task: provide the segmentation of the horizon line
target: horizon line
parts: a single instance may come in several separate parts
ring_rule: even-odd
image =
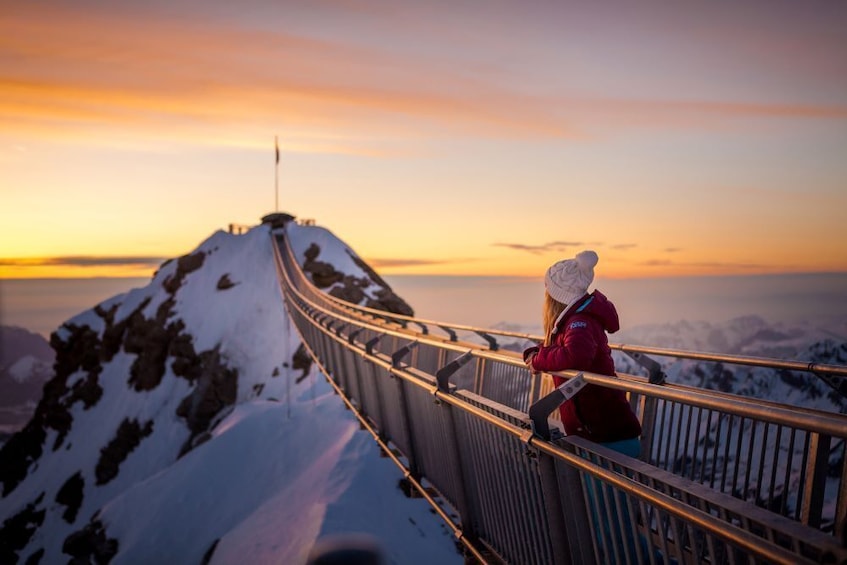
[[[723,278],[744,278],[790,276],[835,276],[842,275],[847,276],[847,271],[786,271],[759,273],[727,273],[707,274],[699,273],[695,274],[687,273],[682,274],[611,276],[597,275],[596,280],[633,280],[656,279]],[[14,277],[0,276],[0,283],[14,281],[41,281],[122,280],[136,280],[141,279],[152,280],[156,274],[151,274],[147,276],[113,276],[103,275],[81,276],[43,276],[39,277],[13,276]],[[382,273],[376,272],[384,277],[421,277],[464,278],[514,278],[531,280],[543,279],[544,275],[499,274],[447,273]]]

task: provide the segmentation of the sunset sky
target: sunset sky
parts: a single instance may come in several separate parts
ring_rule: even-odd
[[[847,271],[847,3],[830,1],[647,2],[315,0],[304,3],[273,0],[0,2],[0,278],[60,276],[149,276],[163,259],[187,253],[213,232],[231,223],[254,224],[274,207],[274,135],[280,136],[279,209],[328,227],[382,273],[540,275],[554,261],[591,247],[600,255],[602,274],[612,277]]]

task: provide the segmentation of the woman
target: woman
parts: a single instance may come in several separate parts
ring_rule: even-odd
[[[597,290],[589,294],[588,289],[593,280],[598,257],[594,251],[583,251],[574,258],[557,262],[548,269],[545,276],[545,291],[544,318],[545,342],[541,345],[526,349],[524,359],[531,371],[581,370],[615,377],[615,369],[606,332],[613,333],[619,329],[619,320],[614,304]],[[580,436],[630,456],[639,457],[641,426],[623,391],[588,383],[577,395],[560,406],[560,413],[566,434]],[[564,378],[553,376],[556,386],[563,384]]]

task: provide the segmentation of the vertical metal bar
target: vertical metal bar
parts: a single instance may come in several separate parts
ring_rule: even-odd
[[[528,405],[532,405],[534,403],[540,398],[541,394],[541,378],[540,374],[532,374],[531,372],[530,376],[531,390],[530,395],[528,401]]]
[[[597,497],[595,493],[595,482],[593,478],[590,474],[581,471],[580,474],[583,487],[583,499],[587,510],[588,522],[590,526],[591,533],[590,537],[593,548],[593,552],[599,563],[601,556],[607,556],[608,552],[605,547],[604,538],[599,516],[599,506]],[[591,457],[581,448],[577,450],[581,456],[587,459]]]
[[[840,535],[842,545],[847,546],[847,440],[841,438],[841,468],[840,479],[836,501],[836,508],[834,528],[836,536]]]
[[[763,482],[766,465],[766,455],[768,451],[767,447],[769,427],[769,422],[762,422],[763,426],[762,435],[762,440],[759,452],[760,452],[758,473],[756,487],[756,498],[757,504],[761,499],[763,487]],[[778,449],[774,449],[774,457],[778,456]],[[770,501],[769,498],[766,502],[766,507],[770,507]]]
[[[659,429],[658,441],[651,445],[648,462],[662,468],[661,455],[662,444],[665,440],[665,432],[667,428],[666,424],[667,406],[667,401],[664,399],[656,399],[657,412],[660,407],[661,409],[661,421],[659,426],[654,426],[653,430]]]
[[[385,404],[381,388],[378,383],[376,371],[365,372],[364,367],[367,362],[361,355],[354,354],[353,357],[360,383],[370,383],[373,393],[375,397],[373,411],[376,415],[372,417],[372,421],[378,422],[377,428],[380,434],[380,438],[384,440],[384,432],[388,416],[386,413]]]
[[[734,496],[737,492],[738,478],[741,467],[741,457],[743,438],[743,432],[746,419],[745,417],[740,417],[739,420],[737,439],[736,443],[735,460],[734,458],[735,463],[732,472],[731,492]]]
[[[710,488],[714,488],[715,482],[718,475],[719,469],[718,453],[721,443],[723,420],[722,414],[720,412],[716,412],[717,421],[715,427],[712,444],[712,451],[710,473],[710,480],[709,482]]]
[[[768,509],[782,513],[782,510],[774,508],[774,499],[776,490],[777,474],[779,466],[779,454],[781,451],[783,425],[776,425],[775,454],[774,459],[772,463],[770,481],[768,496]],[[787,499],[787,485],[785,485],[783,489],[783,500]],[[791,454],[789,452],[788,457],[790,458]]]
[[[571,564],[571,559],[567,529],[564,518],[561,495],[555,464],[551,457],[542,453],[538,462],[539,471],[545,512],[547,520],[547,527],[550,534],[554,563]]]
[[[795,505],[794,519],[802,523],[802,513],[806,503],[806,485],[809,481],[808,466],[810,455],[812,450],[810,446],[812,433],[804,432],[803,448],[800,469],[800,483],[801,487],[797,492],[797,501]]]
[[[406,434],[407,444],[407,452],[406,454],[409,465],[409,471],[416,479],[420,478],[419,474],[418,461],[415,444],[415,442],[409,410],[409,405],[407,397],[406,384],[403,378],[395,378],[394,380],[398,389],[401,411],[401,415]]]
[[[714,412],[712,409],[708,409],[705,411],[707,415],[705,425],[705,429],[702,433],[701,439],[703,447],[703,453],[700,467],[698,475],[699,475],[701,484],[705,484],[707,477],[707,472],[706,470],[709,459],[708,453],[711,441],[710,434],[711,433],[712,419]]]
[[[475,370],[473,380],[472,391],[477,395],[490,397],[490,394],[486,394],[485,387],[486,386],[485,379],[485,368],[487,363],[487,359],[479,358]]]
[[[520,502],[526,499],[526,492],[523,496],[511,497],[505,497],[503,507],[507,513],[505,526],[508,533],[507,538],[514,553],[518,558],[519,562],[530,562],[534,561],[532,554],[536,549],[533,545],[532,531],[535,525],[527,522],[523,512]],[[502,492],[516,492],[519,486],[509,467],[501,467],[493,472],[498,480],[500,488],[506,489]],[[522,457],[529,457],[533,455],[525,452]],[[519,462],[522,466],[527,463],[523,460]]]
[[[788,439],[788,460],[785,464],[785,475],[782,480],[782,503],[778,512],[784,516],[788,516],[788,498],[790,486],[792,468],[794,467],[794,441],[797,436],[797,431],[795,428],[791,428],[791,433]],[[796,506],[799,506],[799,500]],[[795,520],[796,518],[796,511],[795,513]]]
[[[562,463],[557,466],[559,470],[559,487],[563,505],[568,510],[564,513],[565,531],[567,535],[571,562],[585,564],[597,562],[594,551],[595,545],[585,541],[594,537],[589,524],[589,518],[583,494],[582,474],[572,466]]]
[[[827,474],[827,466],[832,436],[813,433],[810,448],[811,458],[809,471],[807,475],[807,481],[804,487],[804,502],[801,514],[801,522],[817,528],[821,526],[821,517],[824,499]]]
[[[681,412],[681,416],[684,412],[686,415],[685,435],[684,440],[683,454],[685,465],[689,469],[681,469],[680,476],[688,476],[688,478],[693,480],[693,467],[694,455],[689,452],[690,448],[693,414],[695,409],[691,406],[684,406]],[[688,463],[690,459],[692,463]]]
[[[666,469],[674,470],[672,461],[676,457],[671,455],[670,447],[675,438],[678,444],[678,435],[679,425],[673,426],[668,430],[668,437],[665,444],[665,457],[664,457]],[[676,413],[677,403],[672,401],[671,400],[670,405],[671,410],[668,419],[672,422]],[[677,433],[676,437],[674,437],[673,432],[675,429]]]
[[[751,483],[751,476],[754,464],[754,456],[755,440],[759,426],[759,421],[751,419],[751,431],[748,435],[748,449],[744,460],[746,464],[743,488],[744,486],[743,500],[749,500],[749,490]]]

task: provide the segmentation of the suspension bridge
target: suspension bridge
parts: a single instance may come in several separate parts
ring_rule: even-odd
[[[550,374],[531,374],[518,353],[502,349],[503,340],[536,339],[526,335],[420,319],[355,305],[322,292],[307,279],[288,244],[283,227],[272,234],[280,285],[288,311],[312,360],[385,453],[402,471],[415,496],[425,499],[455,535],[469,557],[481,563],[539,564],[554,563],[847,563],[847,416],[668,383],[655,357],[681,358],[813,373],[844,395],[847,384],[847,367],[620,345],[611,346],[638,361],[648,376],[620,373],[615,377],[571,371],[556,373],[569,380],[555,389]],[[642,455],[636,460],[578,437],[562,436],[556,424],[558,406],[578,391],[583,382],[624,390],[642,423]]]

